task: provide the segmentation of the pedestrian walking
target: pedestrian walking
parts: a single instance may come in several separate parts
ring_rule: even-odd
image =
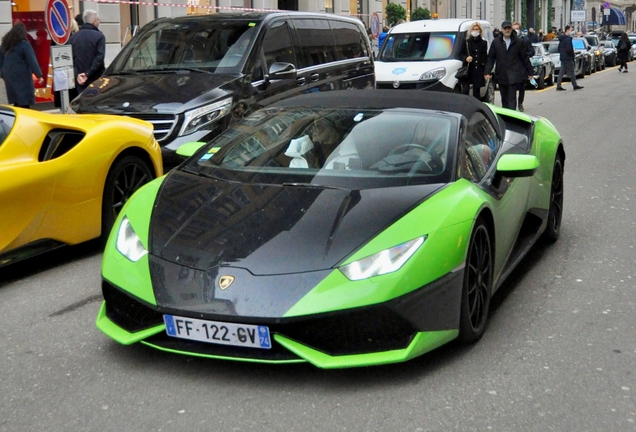
[[[535,31],[532,27],[528,29],[528,39],[529,39],[531,43],[538,43],[539,41],[539,37]]]
[[[524,45],[528,60],[533,57],[534,53],[534,48],[530,39],[523,34],[521,30],[521,26],[519,22],[513,22],[512,25],[517,37]],[[523,103],[525,99],[526,80],[524,78],[518,85],[518,102],[517,107],[520,112],[524,111]]]
[[[557,81],[557,91],[566,91],[562,86],[562,80],[565,73],[567,73],[571,80],[574,90],[583,89],[583,86],[577,86],[574,65],[575,55],[571,37],[574,33],[574,29],[568,25],[566,25],[564,33],[559,36],[559,44],[558,49],[560,56],[561,66]]]
[[[383,26],[382,31],[378,36],[378,51],[380,51],[382,47],[384,41],[390,29],[387,25]]]
[[[618,50],[617,57],[620,63],[618,71],[627,73],[628,71],[627,61],[629,56],[629,51],[631,48],[631,43],[626,32],[623,31],[620,37],[617,49]]]
[[[35,103],[35,88],[32,76],[34,74],[38,79],[39,84],[44,83],[44,78],[33,49],[27,39],[27,31],[25,26],[22,22],[18,22],[3,36],[0,46],[0,77],[4,80],[8,101],[11,104],[17,107],[28,108]]]
[[[479,23],[475,22],[468,31],[466,37],[465,51],[466,56],[464,60],[468,65],[468,73],[466,77],[461,80],[463,94],[468,95],[470,90],[471,83],[473,87],[473,96],[480,100],[480,88],[485,85],[484,75],[485,65],[487,57],[488,46],[486,40],[482,39],[483,29]]]
[[[80,28],[78,32],[72,34],[69,42],[73,48],[74,71],[76,79],[77,94],[81,94],[85,88],[100,77],[105,70],[104,60],[105,56],[105,36],[98,28],[100,23],[100,19],[96,11],[92,10],[85,10],[83,16],[84,23]]]
[[[517,102],[517,92],[518,84],[526,79],[532,79],[534,71],[528,57],[524,43],[517,38],[514,32],[510,21],[504,21],[502,24],[502,35],[492,42],[488,55],[485,67],[485,79],[490,80],[493,67],[495,67],[495,79],[499,86],[503,107],[515,110]]]

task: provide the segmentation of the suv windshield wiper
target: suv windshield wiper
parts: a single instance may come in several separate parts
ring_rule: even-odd
[[[166,72],[170,73],[180,71],[190,71],[209,74],[213,74],[213,72],[203,69],[189,67],[181,66],[174,67],[162,67],[142,69],[137,71],[138,73],[155,72]]]

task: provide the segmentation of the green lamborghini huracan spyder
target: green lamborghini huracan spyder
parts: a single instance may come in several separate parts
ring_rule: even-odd
[[[138,190],[119,214],[104,253],[102,271],[104,300],[97,319],[97,327],[120,344],[141,343],[168,352],[223,359],[273,363],[309,362],[323,368],[375,365],[409,360],[455,339],[468,343],[479,341],[486,328],[490,299],[533,245],[556,241],[559,235],[563,204],[564,146],[560,135],[550,121],[482,103],[469,96],[431,92],[374,91],[338,91],[300,96],[278,103],[246,117],[210,143],[190,143],[179,151],[191,157],[178,168]]]

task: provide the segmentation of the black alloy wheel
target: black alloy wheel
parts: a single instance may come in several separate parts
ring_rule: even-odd
[[[479,340],[485,332],[492,290],[493,266],[492,248],[490,234],[482,218],[478,218],[472,233],[469,244],[464,275],[460,316],[460,326],[458,340],[463,343],[473,343]]]
[[[151,170],[143,160],[136,156],[126,156],[116,161],[111,168],[106,179],[103,196],[102,205],[102,240],[106,241],[117,216],[127,201],[132,195],[136,191],[142,186],[155,178]]]
[[[548,242],[553,243],[557,241],[559,237],[563,211],[564,185],[563,177],[564,173],[564,162],[563,157],[559,154],[557,154],[554,164],[551,188],[550,204],[548,218],[547,226],[543,236]]]

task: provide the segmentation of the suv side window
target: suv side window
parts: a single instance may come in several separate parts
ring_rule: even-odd
[[[500,141],[493,126],[482,113],[478,112],[473,115],[469,121],[465,132],[463,150],[460,154],[458,167],[459,171],[459,176],[475,182],[481,181],[494,161],[495,157],[500,145]]]
[[[290,63],[297,66],[297,62],[293,51],[289,25],[286,21],[280,21],[274,23],[266,32],[263,42],[263,53],[265,58],[265,62],[268,70],[274,62],[281,62]]]
[[[341,60],[362,57],[368,57],[367,44],[363,37],[364,36],[356,25],[350,23],[338,21],[330,21],[330,24],[335,40],[339,42],[336,46],[336,51],[337,59]]]
[[[328,20],[315,19],[295,19],[294,23],[300,42],[300,51],[298,68],[305,68],[335,61],[337,56],[335,43]]]

